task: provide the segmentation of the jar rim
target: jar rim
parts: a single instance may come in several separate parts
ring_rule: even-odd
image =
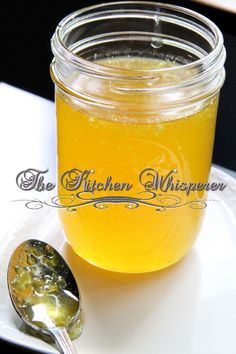
[[[224,43],[222,34],[217,25],[212,21],[203,15],[195,11],[181,6],[149,1],[117,1],[119,2],[114,2],[98,4],[82,8],[71,13],[62,19],[59,23],[51,40],[52,51],[55,57],[59,57],[63,61],[65,61],[85,72],[96,73],[97,75],[108,76],[118,76],[129,80],[138,78],[145,75],[146,80],[147,78],[155,73],[164,72],[172,72],[177,70],[190,69],[199,67],[202,65],[214,66],[216,61],[220,61],[220,55],[224,47]],[[202,57],[197,59],[192,62],[187,63],[177,66],[176,65],[162,68],[140,69],[132,69],[132,76],[129,69],[126,74],[126,69],[103,65],[97,62],[91,61],[81,57],[74,53],[71,49],[67,47],[63,41],[63,30],[76,18],[80,17],[78,22],[89,20],[92,14],[84,15],[87,12],[96,10],[92,15],[100,16],[103,12],[97,12],[105,7],[112,6],[120,6],[123,5],[136,5],[137,7],[140,5],[157,7],[167,10],[178,11],[180,14],[190,16],[194,20],[198,20],[214,33],[214,46],[212,50]],[[120,9],[121,13],[127,13],[128,9]],[[223,57],[221,68],[223,66],[225,59],[225,54]],[[138,8],[131,8],[134,12],[138,10]],[[112,8],[110,11],[114,11]]]

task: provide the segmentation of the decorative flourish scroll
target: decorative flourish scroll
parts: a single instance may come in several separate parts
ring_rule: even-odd
[[[175,195],[159,194],[152,191],[145,191],[138,193],[138,197],[124,196],[107,196],[95,197],[93,192],[84,192],[84,191],[76,194],[64,195],[57,195],[51,198],[49,201],[37,199],[28,199],[14,200],[24,202],[27,208],[35,210],[43,208],[44,206],[67,210],[69,212],[75,212],[79,208],[91,205],[95,208],[100,209],[107,209],[110,204],[124,204],[126,209],[135,209],[142,205],[154,208],[158,212],[163,212],[167,210],[187,206],[193,209],[204,209],[207,205],[206,201],[202,200],[193,200],[182,203],[181,198]]]

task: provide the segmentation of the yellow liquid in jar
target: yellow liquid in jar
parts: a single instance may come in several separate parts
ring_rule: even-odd
[[[145,189],[139,182],[139,173],[148,167],[157,170],[159,174],[164,176],[174,169],[178,170],[174,180],[178,179],[182,182],[207,183],[211,164],[218,99],[217,95],[205,106],[196,112],[177,119],[158,117],[149,123],[148,114],[146,122],[128,121],[133,114],[126,110],[126,121],[121,119],[118,113],[99,108],[95,109],[85,108],[58,89],[56,93],[58,157],[58,184],[59,194],[71,194],[61,186],[60,178],[64,172],[73,168],[81,170],[95,170],[88,179],[104,182],[108,176],[112,176],[112,182],[128,182],[134,186],[128,191],[98,191],[84,195],[89,199],[102,196],[119,196],[146,197],[138,194]],[[197,235],[203,214],[203,209],[193,208],[188,205],[170,208],[158,212],[155,207],[141,203],[134,209],[130,203],[108,203],[102,208],[96,208],[92,203],[78,208],[72,213],[61,208],[60,216],[67,240],[77,254],[92,264],[105,269],[121,272],[147,272],[164,268],[178,261],[189,251]],[[102,64],[117,67],[150,69],[154,67],[171,66],[168,63],[146,59],[128,58],[105,60]],[[181,199],[180,205],[205,198],[204,192],[191,192],[188,196],[180,191],[163,193],[155,191],[163,195],[168,194]],[[127,102],[135,99],[132,93],[125,93]],[[162,202],[170,205],[173,201],[164,199]],[[155,199],[150,202],[158,204],[160,200]],[[164,73],[161,79],[165,80]],[[140,100],[145,100],[144,95]]]

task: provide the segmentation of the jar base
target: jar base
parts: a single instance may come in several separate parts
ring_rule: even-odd
[[[128,269],[112,267],[102,265],[97,262],[93,261],[92,260],[81,255],[79,251],[78,251],[66,240],[76,255],[86,262],[95,267],[103,270],[112,272],[116,273],[131,274],[139,274],[150,273],[160,271],[175,265],[175,264],[179,263],[182,259],[186,257],[191,250],[190,248],[185,254],[184,254],[168,263],[153,267],[150,267],[146,269],[141,268],[137,270],[138,269],[131,270],[133,269]]]

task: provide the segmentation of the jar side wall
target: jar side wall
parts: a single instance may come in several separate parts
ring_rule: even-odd
[[[196,200],[204,202],[206,194],[202,191],[192,191],[188,197],[183,191],[170,191],[166,193],[157,190],[158,196],[154,199],[148,201],[155,206],[142,205],[151,194],[138,194],[145,190],[139,179],[140,173],[147,168],[158,171],[159,175],[165,177],[173,168],[178,172],[174,177],[174,182],[178,181],[190,183],[207,183],[210,169],[217,108],[217,97],[212,104],[203,110],[185,119],[147,124],[130,123],[126,124],[118,119],[104,120],[104,112],[99,116],[90,111],[73,109],[57,94],[56,100],[57,110],[58,160],[58,176],[61,177],[68,170],[77,168],[79,172],[92,170],[87,179],[92,186],[94,181],[106,184],[108,175],[112,178],[109,183],[130,183],[133,187],[129,190],[116,191],[108,189],[100,191],[94,190],[83,193],[84,185],[73,191],[76,195],[86,199],[89,204],[77,208],[74,213],[69,213],[65,210],[60,210],[60,216],[67,239],[77,253],[83,258],[97,266],[115,271],[128,272],[144,272],[160,269],[174,263],[186,254],[194,242],[202,219],[203,209],[195,209],[183,204]],[[122,203],[104,203],[104,198],[97,208],[93,203],[93,198],[97,201],[105,197],[115,198],[116,196],[127,197],[140,202],[139,206],[135,209],[127,208],[127,199]],[[72,192],[63,188],[59,178],[59,194],[64,195]],[[165,201],[169,206],[172,202],[175,206],[158,212],[158,207],[166,206]],[[181,203],[180,207],[175,208],[177,202]],[[75,202],[86,202],[77,198]]]

